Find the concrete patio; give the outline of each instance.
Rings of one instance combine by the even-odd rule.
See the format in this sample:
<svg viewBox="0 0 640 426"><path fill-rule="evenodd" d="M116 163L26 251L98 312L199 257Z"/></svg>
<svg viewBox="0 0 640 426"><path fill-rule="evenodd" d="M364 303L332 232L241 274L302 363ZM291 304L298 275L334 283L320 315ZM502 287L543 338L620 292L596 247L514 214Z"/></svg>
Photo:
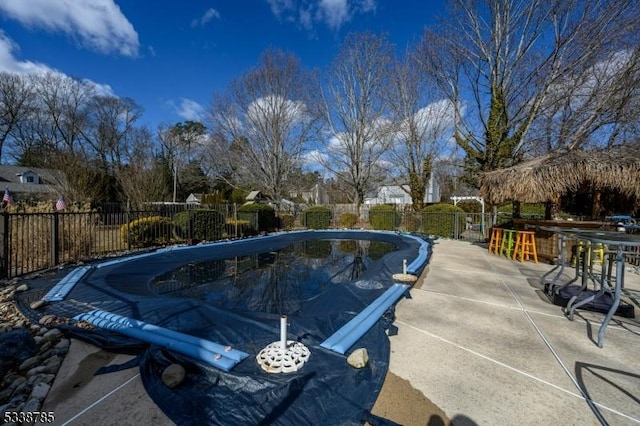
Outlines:
<svg viewBox="0 0 640 426"><path fill-rule="evenodd" d="M522 263L488 253L485 245L439 239L434 245L431 261L419 285L411 291L412 299L400 301L396 309L399 334L391 338L391 371L407 380L444 411L456 425L539 424L570 425L604 424L623 425L640 423L640 320L614 317L605 335L604 348L599 348L595 342L603 314L580 310L573 321L567 320L560 307L550 303L539 283L540 276L553 267L547 264ZM636 315L640 317L640 275L632 268L627 268L625 279L626 300L634 299Z"/></svg>
<svg viewBox="0 0 640 426"><path fill-rule="evenodd" d="M640 320L614 317L605 335L604 348L599 348L595 342L602 314L580 310L574 321L569 321L558 306L551 304L543 292L538 278L552 265L514 261L488 253L485 245L449 240L436 240L430 263L408 299L402 299L396 308L398 334L391 337L390 371L409 382L443 410L455 425L511 425L531 424L580 425L599 424L624 425L640 423ZM130 357L112 354L75 340L42 410L55 411L57 424L172 424L146 394L136 368L102 376L91 376L97 367L125 362ZM640 275L630 269L625 276L626 293L640 301ZM428 425L445 425L443 419L431 418ZM636 314L640 317L640 308L636 303Z"/></svg>

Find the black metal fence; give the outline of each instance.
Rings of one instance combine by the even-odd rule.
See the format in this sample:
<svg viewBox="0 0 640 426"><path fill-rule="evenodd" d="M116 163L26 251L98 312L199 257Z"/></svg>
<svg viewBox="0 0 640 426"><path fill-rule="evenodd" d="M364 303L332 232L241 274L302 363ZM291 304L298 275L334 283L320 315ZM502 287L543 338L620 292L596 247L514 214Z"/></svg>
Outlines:
<svg viewBox="0 0 640 426"><path fill-rule="evenodd" d="M2 212L0 223L0 277L9 278L67 263L120 254L161 246L244 237L265 231L260 228L258 213L243 212L239 218L237 206L232 204L197 206L185 204L168 204L148 205L139 210L132 210L126 206L113 204L100 207L90 212L54 212L48 213ZM356 211L353 206L331 205L325 228L343 228L382 229L413 232L447 238L460 239L477 242L487 240L489 216L476 213L426 213L400 209L382 214L390 216L372 226L367 205L361 208L355 224L351 223L347 226L341 222L341 213ZM276 220L276 226L266 231L305 228L304 211L290 211L279 215L281 220Z"/></svg>

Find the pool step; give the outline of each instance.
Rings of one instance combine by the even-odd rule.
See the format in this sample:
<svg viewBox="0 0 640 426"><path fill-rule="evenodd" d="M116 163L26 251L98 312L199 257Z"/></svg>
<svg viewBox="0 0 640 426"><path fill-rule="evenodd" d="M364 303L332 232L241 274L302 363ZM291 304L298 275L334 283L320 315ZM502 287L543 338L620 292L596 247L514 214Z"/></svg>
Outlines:
<svg viewBox="0 0 640 426"><path fill-rule="evenodd" d="M362 311L343 326L332 335L319 345L320 346L338 353L343 354L373 326L378 320L401 296L407 292L410 287L410 285L395 283Z"/></svg>

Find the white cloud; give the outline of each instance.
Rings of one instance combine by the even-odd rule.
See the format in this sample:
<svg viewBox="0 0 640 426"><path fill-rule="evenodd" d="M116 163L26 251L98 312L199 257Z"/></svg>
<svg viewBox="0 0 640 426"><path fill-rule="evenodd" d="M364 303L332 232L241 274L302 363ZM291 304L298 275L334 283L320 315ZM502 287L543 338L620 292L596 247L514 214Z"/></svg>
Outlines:
<svg viewBox="0 0 640 426"><path fill-rule="evenodd" d="M291 11L296 9L297 7L294 0L267 0L271 8L272 13L277 17L281 17L283 13L287 13Z"/></svg>
<svg viewBox="0 0 640 426"><path fill-rule="evenodd" d="M361 11L365 13L368 12L373 12L375 11L377 7L376 0L361 0L359 4L359 7Z"/></svg>
<svg viewBox="0 0 640 426"><path fill-rule="evenodd" d="M111 86L107 84L100 84L88 79L83 79L82 81L88 84L93 85L96 95L100 96L111 97L118 97L114 92Z"/></svg>
<svg viewBox="0 0 640 426"><path fill-rule="evenodd" d="M309 31L313 29L313 20L311 12L309 9L303 9L301 8L299 12L299 22L302 27L303 28Z"/></svg>
<svg viewBox="0 0 640 426"><path fill-rule="evenodd" d="M3 0L0 3L0 12L26 26L53 32L62 32L76 40L84 47L103 53L117 53L127 56L137 56L139 47L138 35L133 26L122 13L113 0Z"/></svg>
<svg viewBox="0 0 640 426"><path fill-rule="evenodd" d="M293 0L267 0L271 8L272 13L278 18L288 22L294 22L302 28L306 30L312 30L314 23L318 23L323 24L333 30L338 30L346 23L351 21L355 15L375 12L377 7L377 0L317 0L313 1Z"/></svg>
<svg viewBox="0 0 640 426"><path fill-rule="evenodd" d="M210 8L199 18L194 19L191 24L192 27L203 26L204 26L209 22L214 19L220 19L221 15L218 11L212 8Z"/></svg>
<svg viewBox="0 0 640 426"><path fill-rule="evenodd" d="M178 116L179 116L185 120L196 121L202 121L204 117L205 113L205 108L197 102L186 98L180 98L180 102L178 106L174 102L170 102L170 104L174 109Z"/></svg>
<svg viewBox="0 0 640 426"><path fill-rule="evenodd" d="M15 58L14 53L19 51L19 46L4 33L5 32L0 31L0 71L21 74L42 74L54 71L54 70L44 64L30 61L21 61Z"/></svg>
<svg viewBox="0 0 640 426"><path fill-rule="evenodd" d="M347 134L341 131L340 133L333 135L329 138L327 149L330 152L334 152L342 150L346 146L347 142L346 138Z"/></svg>
<svg viewBox="0 0 640 426"><path fill-rule="evenodd" d="M318 150L313 150L306 152L302 157L302 161L303 165L311 167L318 166L318 168L323 164L325 164L328 158L326 154Z"/></svg>
<svg viewBox="0 0 640 426"><path fill-rule="evenodd" d="M0 29L0 71L25 75L43 75L49 73L69 78L67 75L44 64L30 61L21 61L14 56L19 50L19 46L4 33ZM115 96L115 95L110 85L97 83L87 79L83 79L82 81L94 87L97 94L101 96Z"/></svg>
<svg viewBox="0 0 640 426"><path fill-rule="evenodd" d="M413 117L412 124L408 120L398 123L399 127L395 136L395 142L403 144L406 139L410 134L409 125L415 126L414 130L419 134L424 144L441 146L443 152L449 152L456 149L456 143L453 137L455 122L455 111L453 105L449 100L442 99L437 101L433 102L418 110ZM459 115L464 116L466 112L466 107L463 103L459 108Z"/></svg>
<svg viewBox="0 0 640 426"><path fill-rule="evenodd" d="M321 0L318 6L318 10L317 15L319 20L324 21L331 29L338 30L343 24L351 19L350 16L348 0Z"/></svg>
<svg viewBox="0 0 640 426"><path fill-rule="evenodd" d="M305 120L307 111L304 103L297 101L292 101L279 96L274 95L259 98L251 103L247 108L246 114L251 123L255 125L259 124L263 126L267 123L272 123L279 122L284 126L292 127Z"/></svg>

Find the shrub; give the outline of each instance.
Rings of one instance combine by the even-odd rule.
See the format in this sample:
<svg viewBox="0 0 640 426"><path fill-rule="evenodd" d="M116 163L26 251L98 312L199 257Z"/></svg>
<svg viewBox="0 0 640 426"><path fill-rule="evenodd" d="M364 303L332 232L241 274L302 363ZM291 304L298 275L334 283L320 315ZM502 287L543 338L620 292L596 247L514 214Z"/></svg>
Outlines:
<svg viewBox="0 0 640 426"><path fill-rule="evenodd" d="M233 237L238 236L244 236L252 234L256 234L254 229L252 233L251 223L246 220L235 220L231 218L226 220L226 232L227 236ZM237 235L236 232L236 227L237 229Z"/></svg>
<svg viewBox="0 0 640 426"><path fill-rule="evenodd" d="M464 210L451 204L436 204L426 207L422 210L423 214L423 227L422 231L424 234L450 238L455 235L456 227L456 220L458 232L464 230L466 217Z"/></svg>
<svg viewBox="0 0 640 426"><path fill-rule="evenodd" d="M340 214L339 219L339 226L342 228L351 228L355 227L356 224L358 219L358 215L354 213L346 212Z"/></svg>
<svg viewBox="0 0 640 426"><path fill-rule="evenodd" d="M411 210L411 211L407 210L404 214L404 218L402 223L402 227L405 231L410 232L418 232L421 230L422 216L422 212L416 211Z"/></svg>
<svg viewBox="0 0 640 426"><path fill-rule="evenodd" d="M395 206L389 205L373 205L369 211L369 221L374 230L394 230L399 226L401 219L401 215L396 211Z"/></svg>
<svg viewBox="0 0 640 426"><path fill-rule="evenodd" d="M237 219L249 222L248 232L250 233L274 231L277 227L278 221L275 215L275 210L267 204L254 203L252 204L246 204L240 207L237 212Z"/></svg>
<svg viewBox="0 0 640 426"><path fill-rule="evenodd" d="M189 210L177 213L174 218L174 222L178 234L181 238L186 239L208 240L209 241L221 239L223 233L225 222L225 218L223 214L214 210L198 209L196 210Z"/></svg>
<svg viewBox="0 0 640 426"><path fill-rule="evenodd" d="M120 230L122 241L126 244L128 240L132 247L148 247L156 245L162 245L171 243L175 229L175 226L170 218L161 216L150 216L134 220L122 226Z"/></svg>
<svg viewBox="0 0 640 426"><path fill-rule="evenodd" d="M332 211L328 208L320 206L316 206L305 210L302 213L302 224L306 227L312 229L325 229L329 228L332 218Z"/></svg>
<svg viewBox="0 0 640 426"><path fill-rule="evenodd" d="M481 213L482 209L482 204L479 202L471 200L465 200L457 202L457 207L459 207L466 212L471 213Z"/></svg>
<svg viewBox="0 0 640 426"><path fill-rule="evenodd" d="M236 188L231 191L229 202L232 203L237 204L241 204L246 202L246 198L250 191L242 189Z"/></svg>
<svg viewBox="0 0 640 426"><path fill-rule="evenodd" d="M224 202L225 194L223 191L215 191L217 192L203 194L201 200L201 204L208 205L216 204L220 204Z"/></svg>
<svg viewBox="0 0 640 426"><path fill-rule="evenodd" d="M294 226L295 220L293 215L291 214L286 213L282 213L278 215L279 223L279 228L287 230L291 230Z"/></svg>

